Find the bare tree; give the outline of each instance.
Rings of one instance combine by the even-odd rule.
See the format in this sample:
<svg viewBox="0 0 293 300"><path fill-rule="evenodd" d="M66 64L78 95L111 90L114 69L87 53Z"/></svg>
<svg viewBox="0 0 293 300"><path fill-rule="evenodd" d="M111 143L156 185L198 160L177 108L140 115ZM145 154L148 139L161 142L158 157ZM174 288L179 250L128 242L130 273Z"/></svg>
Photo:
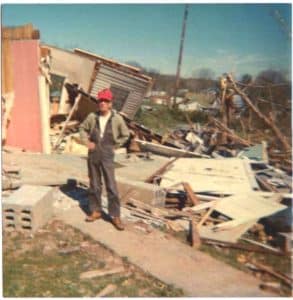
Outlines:
<svg viewBox="0 0 293 300"><path fill-rule="evenodd" d="M276 84L285 83L286 81L286 77L284 73L283 72L271 69L270 69L262 71L258 74L255 80L255 83L260 84Z"/></svg>

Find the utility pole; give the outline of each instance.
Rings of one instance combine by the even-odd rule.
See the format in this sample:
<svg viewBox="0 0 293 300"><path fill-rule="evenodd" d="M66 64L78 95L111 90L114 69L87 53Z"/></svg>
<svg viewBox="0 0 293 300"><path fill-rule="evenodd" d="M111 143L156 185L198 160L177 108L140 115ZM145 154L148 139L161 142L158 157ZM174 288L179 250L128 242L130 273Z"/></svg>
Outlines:
<svg viewBox="0 0 293 300"><path fill-rule="evenodd" d="M186 4L185 7L183 22L182 29L181 37L179 54L177 67L176 78L174 94L174 98L172 107L174 107L176 104L177 91L178 91L180 79L180 73L182 58L183 48L185 36L185 32L187 19L188 13L188 4Z"/></svg>

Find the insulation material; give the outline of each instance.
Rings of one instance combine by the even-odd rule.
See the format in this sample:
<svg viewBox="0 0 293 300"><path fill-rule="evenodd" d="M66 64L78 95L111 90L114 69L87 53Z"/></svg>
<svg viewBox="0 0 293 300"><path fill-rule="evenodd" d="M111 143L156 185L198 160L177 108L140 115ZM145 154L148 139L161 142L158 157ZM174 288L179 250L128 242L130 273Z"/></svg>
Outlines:
<svg viewBox="0 0 293 300"><path fill-rule="evenodd" d="M11 122L8 128L6 145L17 147L34 152L42 152L43 148L42 145L41 118L38 83L39 67L39 40L18 40L16 41L11 41L11 46L13 61L14 87L14 105L11 114Z"/></svg>

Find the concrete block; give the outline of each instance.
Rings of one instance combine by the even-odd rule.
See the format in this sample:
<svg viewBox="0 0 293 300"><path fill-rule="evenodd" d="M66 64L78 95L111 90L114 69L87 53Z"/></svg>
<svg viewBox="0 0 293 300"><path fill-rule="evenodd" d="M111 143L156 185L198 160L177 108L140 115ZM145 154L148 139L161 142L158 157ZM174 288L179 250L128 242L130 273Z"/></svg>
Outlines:
<svg viewBox="0 0 293 300"><path fill-rule="evenodd" d="M154 206L163 207L165 204L166 193L164 189L156 185L127 179L119 177L116 177L117 185L119 193L122 203L126 201L127 199L132 198L146 203Z"/></svg>
<svg viewBox="0 0 293 300"><path fill-rule="evenodd" d="M35 232L39 228L46 224L53 215L53 203L54 193L55 189L51 187L23 185L20 189L16 191L6 198L3 198L2 202L3 230L17 230L22 231Z"/></svg>

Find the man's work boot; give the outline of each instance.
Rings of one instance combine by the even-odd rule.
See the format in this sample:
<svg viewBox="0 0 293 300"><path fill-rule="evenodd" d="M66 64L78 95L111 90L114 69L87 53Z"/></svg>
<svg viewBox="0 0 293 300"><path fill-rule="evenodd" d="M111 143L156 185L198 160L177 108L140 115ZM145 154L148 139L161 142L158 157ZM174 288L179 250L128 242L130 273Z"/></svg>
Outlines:
<svg viewBox="0 0 293 300"><path fill-rule="evenodd" d="M125 229L123 224L120 218L121 217L113 217L112 220L112 222L115 228L121 231L123 231Z"/></svg>
<svg viewBox="0 0 293 300"><path fill-rule="evenodd" d="M91 215L87 216L88 217L84 220L87 222L92 222L96 220L101 218L102 215L101 212L97 211L94 211Z"/></svg>

